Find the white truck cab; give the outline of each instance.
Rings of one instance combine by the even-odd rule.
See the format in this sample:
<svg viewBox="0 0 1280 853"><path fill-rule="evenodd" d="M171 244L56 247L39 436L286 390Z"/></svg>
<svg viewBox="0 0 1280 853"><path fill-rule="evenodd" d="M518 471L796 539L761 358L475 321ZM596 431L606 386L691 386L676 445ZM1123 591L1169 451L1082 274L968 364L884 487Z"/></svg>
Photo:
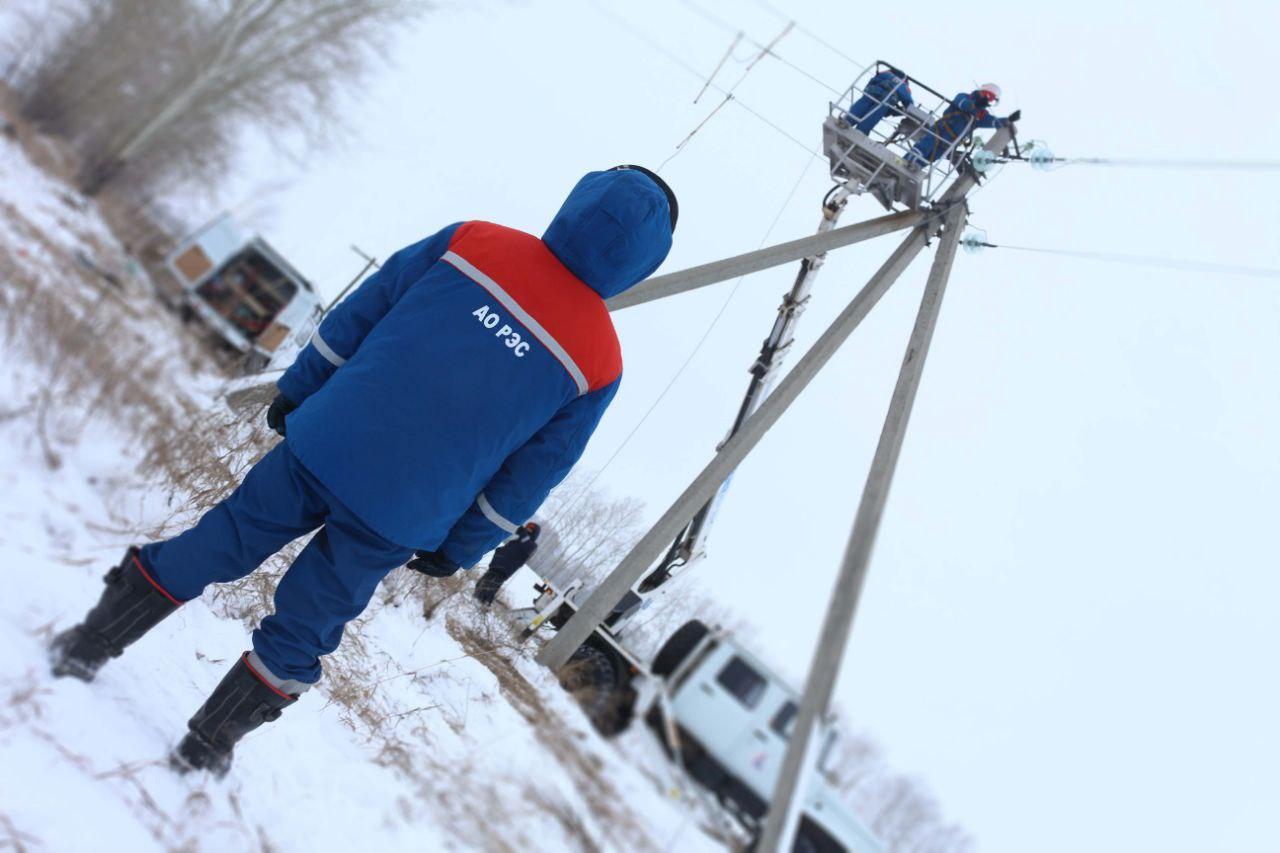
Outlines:
<svg viewBox="0 0 1280 853"><path fill-rule="evenodd" d="M654 705L645 718L665 741L672 730L681 760L692 777L713 792L751 831L768 810L798 709L798 693L730 637L693 620L674 633L655 658L650 669L664 681L668 701ZM835 728L824 722L818 735L820 754L811 777L804 784L802 815L794 850L829 852L881 853L883 845L842 800L826 779L825 762L836 739Z"/></svg>
<svg viewBox="0 0 1280 853"><path fill-rule="evenodd" d="M632 591L580 647L559 674L561 684L574 695L597 730L608 738L619 734L638 716L656 732L669 757L678 762L693 780L711 792L752 837L758 833L760 820L768 810L798 709L798 693L725 632L713 630L697 619L686 623L668 638L650 662L642 659L624 645L625 625L643 601ZM818 733L819 759L804 786L801 817L793 850L799 853L882 853L884 846L851 810L828 781L825 766L836 739L834 727L824 721ZM524 624L520 640L528 640L543 624L558 629L577 612L578 604L590 591L569 561L562 559L550 525L543 524L544 539L528 566L540 579L534 606L513 612Z"/></svg>
<svg viewBox="0 0 1280 853"><path fill-rule="evenodd" d="M304 343L319 321L324 308L312 285L260 236L247 233L224 215L187 237L167 258L167 266L184 290L184 314L197 318L225 347L246 356L246 372L262 370L292 334L298 346Z"/></svg>

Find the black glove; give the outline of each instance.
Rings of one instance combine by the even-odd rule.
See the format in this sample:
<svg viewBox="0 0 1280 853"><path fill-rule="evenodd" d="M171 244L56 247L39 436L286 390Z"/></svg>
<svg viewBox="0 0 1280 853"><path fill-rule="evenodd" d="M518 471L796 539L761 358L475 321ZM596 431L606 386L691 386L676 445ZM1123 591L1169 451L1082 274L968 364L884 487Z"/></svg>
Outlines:
<svg viewBox="0 0 1280 853"><path fill-rule="evenodd" d="M1007 120L1010 122L1018 122L1021 118L1021 109L1015 111L1009 115Z"/></svg>
<svg viewBox="0 0 1280 853"><path fill-rule="evenodd" d="M285 419L288 414L297 408L297 404L278 393L267 410L266 419L268 427L283 437L286 433Z"/></svg>
<svg viewBox="0 0 1280 853"><path fill-rule="evenodd" d="M441 578L451 577L462 568L439 552L432 552L416 551L414 558L407 563L407 568L430 577Z"/></svg>

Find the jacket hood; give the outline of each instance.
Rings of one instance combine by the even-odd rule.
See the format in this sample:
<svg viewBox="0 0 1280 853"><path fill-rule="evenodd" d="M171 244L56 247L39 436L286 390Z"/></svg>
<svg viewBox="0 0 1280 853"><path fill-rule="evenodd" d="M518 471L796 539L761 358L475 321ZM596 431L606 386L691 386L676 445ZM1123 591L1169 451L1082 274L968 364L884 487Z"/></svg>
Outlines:
<svg viewBox="0 0 1280 853"><path fill-rule="evenodd" d="M588 172L575 186L542 237L545 244L572 273L606 299L619 294L652 274L665 259L672 245L671 215L666 195L652 180L638 170Z"/></svg>

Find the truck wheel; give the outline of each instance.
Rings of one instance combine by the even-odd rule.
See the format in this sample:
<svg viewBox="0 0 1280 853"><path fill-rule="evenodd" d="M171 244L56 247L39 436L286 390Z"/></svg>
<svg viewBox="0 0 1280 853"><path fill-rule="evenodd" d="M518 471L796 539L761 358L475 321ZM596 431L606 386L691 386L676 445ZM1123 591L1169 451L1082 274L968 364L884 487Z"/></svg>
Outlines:
<svg viewBox="0 0 1280 853"><path fill-rule="evenodd" d="M619 685L612 690L606 710L601 717L593 718L593 722L601 735L606 738L615 737L629 728L635 714L636 691L630 687Z"/></svg>
<svg viewBox="0 0 1280 853"><path fill-rule="evenodd" d="M611 715L614 695L617 683L617 673L609 656L601 650L589 645L583 645L577 649L563 668L559 671L558 676L561 686L575 697L595 727L601 728L600 722Z"/></svg>
<svg viewBox="0 0 1280 853"><path fill-rule="evenodd" d="M672 675L698 644L710 631L707 625L701 621L695 619L688 622L675 631L659 650L652 663L651 669L654 674L664 679Z"/></svg>

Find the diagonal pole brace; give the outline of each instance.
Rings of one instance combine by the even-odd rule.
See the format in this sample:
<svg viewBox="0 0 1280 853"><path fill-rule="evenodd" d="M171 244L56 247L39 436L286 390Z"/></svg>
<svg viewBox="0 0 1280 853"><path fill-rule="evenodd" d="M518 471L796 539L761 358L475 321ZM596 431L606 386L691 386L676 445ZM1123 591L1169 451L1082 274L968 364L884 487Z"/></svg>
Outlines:
<svg viewBox="0 0 1280 853"><path fill-rule="evenodd" d="M936 214L915 227L893 253L736 434L731 437L663 515L583 603L579 609L537 655L538 662L557 671L604 620L672 540L737 467L840 347L925 245L926 235L935 228ZM958 178L938 201L943 217L962 216L964 198L977 182L971 172ZM1001 152L1012 136L1011 127L1000 128L985 148Z"/></svg>
<svg viewBox="0 0 1280 853"><path fill-rule="evenodd" d="M959 202L947 211L944 229L895 386L820 634L798 711L761 836L760 851L790 850L805 792L816 757L816 735L830 703L868 567L871 551L884 509L955 256L966 213L965 205Z"/></svg>

